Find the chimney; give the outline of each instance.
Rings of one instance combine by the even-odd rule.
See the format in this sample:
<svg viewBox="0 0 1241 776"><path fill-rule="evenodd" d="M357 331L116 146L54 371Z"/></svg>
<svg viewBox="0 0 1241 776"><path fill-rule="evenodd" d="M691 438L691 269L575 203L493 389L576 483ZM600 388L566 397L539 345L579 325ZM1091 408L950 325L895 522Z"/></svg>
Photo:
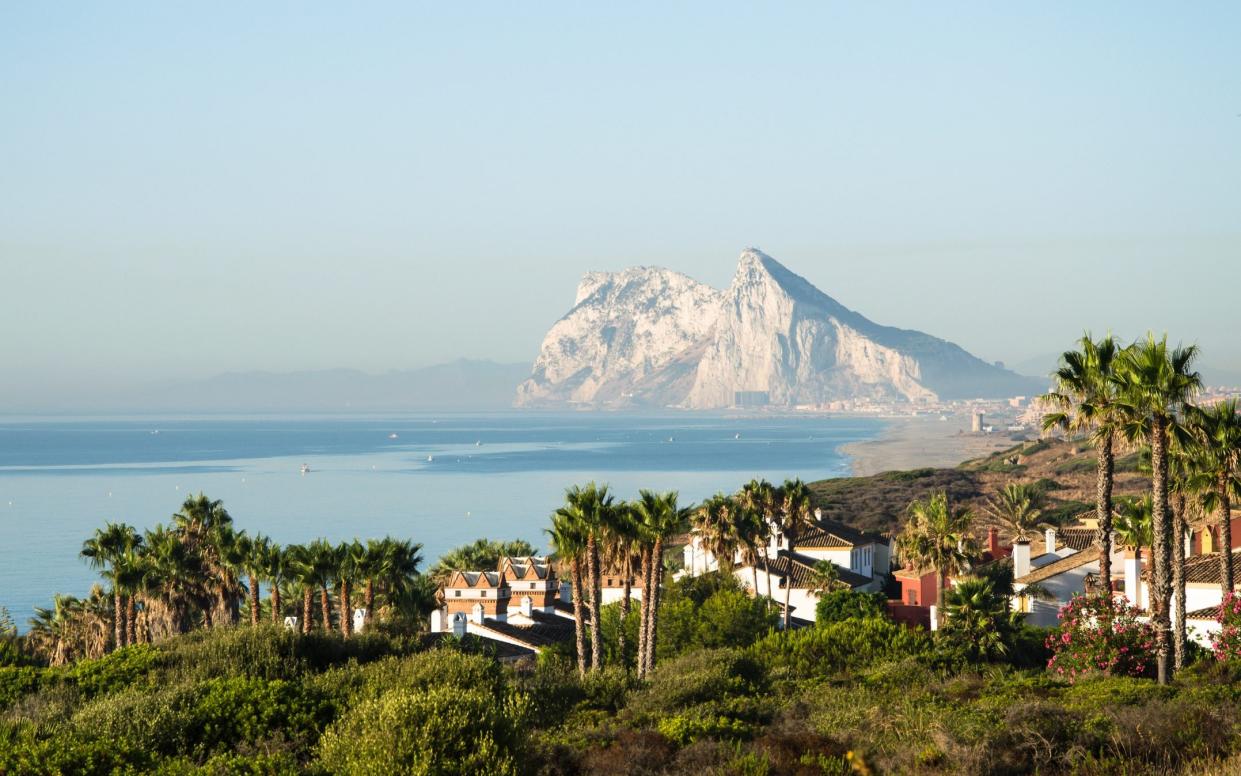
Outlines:
<svg viewBox="0 0 1241 776"><path fill-rule="evenodd" d="M1124 563L1125 596L1135 608L1143 609L1142 594L1141 567L1134 553L1126 551Z"/></svg>
<svg viewBox="0 0 1241 776"><path fill-rule="evenodd" d="M527 595L522 597L520 609L522 614L523 615L528 618L533 618L533 601L531 597Z"/></svg>
<svg viewBox="0 0 1241 776"><path fill-rule="evenodd" d="M814 517L816 521L822 521L822 512L821 508L817 507L814 510Z"/></svg>
<svg viewBox="0 0 1241 776"><path fill-rule="evenodd" d="M987 550L993 560L1000 557L1000 547L998 531L995 526L988 527L987 538Z"/></svg>
<svg viewBox="0 0 1241 776"><path fill-rule="evenodd" d="M1056 538L1056 529L1053 527L1048 527L1045 531L1045 552L1050 553L1056 553L1057 549Z"/></svg>
<svg viewBox="0 0 1241 776"><path fill-rule="evenodd" d="M468 629L468 623L466 615L460 612L453 616L452 629L454 636L459 639L464 638Z"/></svg>
<svg viewBox="0 0 1241 776"><path fill-rule="evenodd" d="M1014 575L1014 579L1018 579L1031 572L1031 556L1030 543L1026 540L1022 539L1014 542L1012 549L1012 556Z"/></svg>

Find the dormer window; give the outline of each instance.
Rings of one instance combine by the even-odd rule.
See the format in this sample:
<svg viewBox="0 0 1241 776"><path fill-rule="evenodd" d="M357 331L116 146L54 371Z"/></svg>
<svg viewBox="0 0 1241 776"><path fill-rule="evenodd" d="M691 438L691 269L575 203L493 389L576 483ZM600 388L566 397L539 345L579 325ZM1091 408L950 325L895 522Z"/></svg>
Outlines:
<svg viewBox="0 0 1241 776"><path fill-rule="evenodd" d="M487 592L486 590L482 590L480 594L482 598L487 596Z"/></svg>
<svg viewBox="0 0 1241 776"><path fill-rule="evenodd" d="M461 595L461 591L459 590L454 590L454 596L456 597L460 597Z"/></svg>

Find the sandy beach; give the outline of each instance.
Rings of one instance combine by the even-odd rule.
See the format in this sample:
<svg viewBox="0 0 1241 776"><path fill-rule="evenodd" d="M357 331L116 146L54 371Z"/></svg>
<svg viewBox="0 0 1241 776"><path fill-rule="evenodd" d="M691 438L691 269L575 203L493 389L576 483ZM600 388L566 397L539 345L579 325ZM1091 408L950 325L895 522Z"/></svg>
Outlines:
<svg viewBox="0 0 1241 776"><path fill-rule="evenodd" d="M866 476L885 471L929 467L951 467L967 460L1012 447L1015 443L1006 434L978 435L969 432L969 417L950 417L941 421L938 416L889 417L887 427L879 439L842 445L841 452L852 458L852 471L855 476Z"/></svg>

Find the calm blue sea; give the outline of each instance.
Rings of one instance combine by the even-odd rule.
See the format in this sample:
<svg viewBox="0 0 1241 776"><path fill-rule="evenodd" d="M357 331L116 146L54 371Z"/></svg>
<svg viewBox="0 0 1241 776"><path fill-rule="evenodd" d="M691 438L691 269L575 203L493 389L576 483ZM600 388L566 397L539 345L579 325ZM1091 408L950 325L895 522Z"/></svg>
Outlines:
<svg viewBox="0 0 1241 776"><path fill-rule="evenodd" d="M872 438L883 428L880 420L826 417L568 414L513 412L448 415L165 418L0 418L0 602L22 626L36 605L47 605L55 591L84 595L95 577L77 555L83 540L105 520L124 521L145 529L169 518L187 495L201 491L224 502L238 526L287 542L395 535L422 542L427 564L447 549L479 537L522 538L545 547L544 530L567 485L592 480L609 483L621 497L634 496L639 488L677 489L687 503L721 490L732 490L751 477L820 479L848 473L848 460L837 449L846 442Z"/></svg>

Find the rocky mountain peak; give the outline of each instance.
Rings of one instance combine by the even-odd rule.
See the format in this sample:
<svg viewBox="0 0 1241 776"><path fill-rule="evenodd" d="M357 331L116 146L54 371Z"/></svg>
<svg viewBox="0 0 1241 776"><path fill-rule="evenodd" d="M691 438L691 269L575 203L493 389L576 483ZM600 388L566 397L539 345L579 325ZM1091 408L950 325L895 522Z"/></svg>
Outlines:
<svg viewBox="0 0 1241 776"><path fill-rule="evenodd" d="M650 405L706 409L732 407L739 391L765 396L771 404L787 406L861 398L899 400L1008 395L1032 392L1030 380L985 363L952 344L919 332L881 326L848 309L756 247L742 251L730 287L722 293L673 270L641 266L617 272L589 272L581 279L573 309L549 330L529 378L518 388L517 405L587 404L593 406Z"/></svg>

